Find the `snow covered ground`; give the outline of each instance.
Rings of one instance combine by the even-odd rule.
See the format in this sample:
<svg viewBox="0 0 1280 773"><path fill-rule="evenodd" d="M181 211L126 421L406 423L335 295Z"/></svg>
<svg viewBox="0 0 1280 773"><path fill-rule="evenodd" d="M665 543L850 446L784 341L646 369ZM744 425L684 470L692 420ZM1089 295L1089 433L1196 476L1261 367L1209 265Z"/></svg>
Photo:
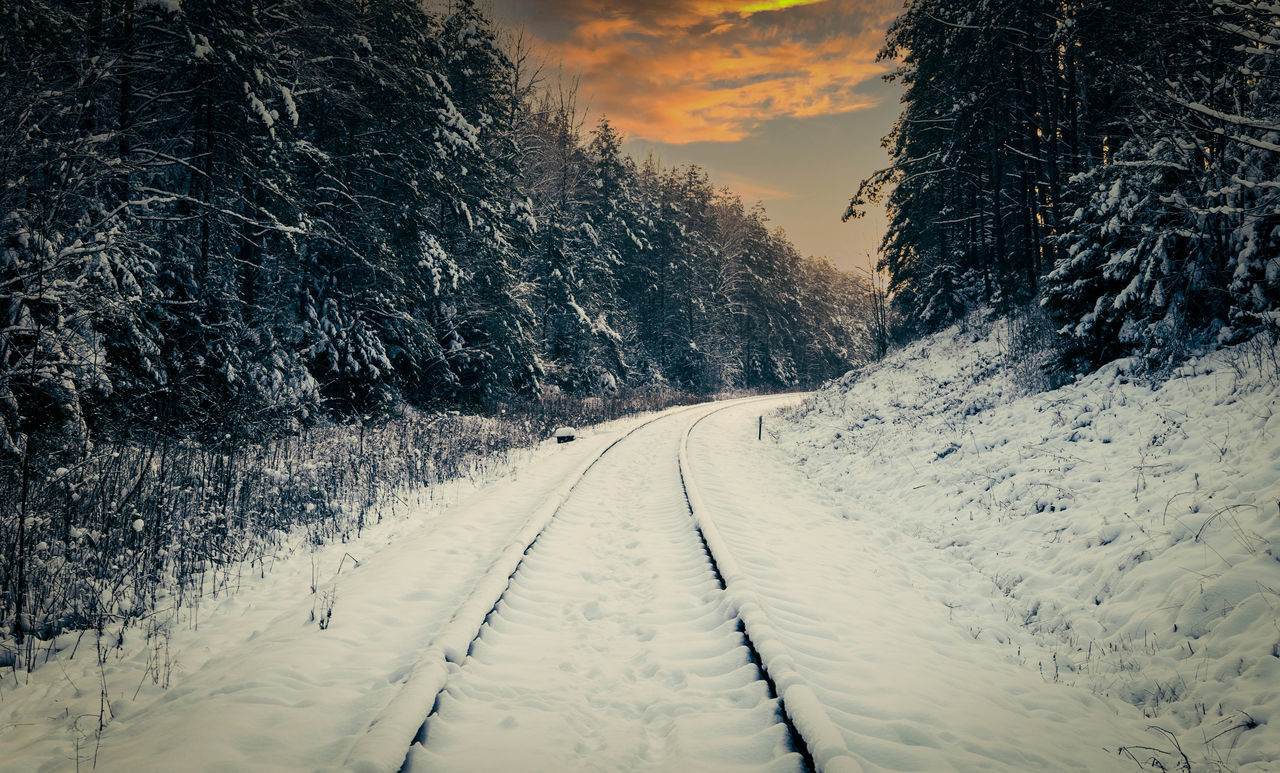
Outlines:
<svg viewBox="0 0 1280 773"><path fill-rule="evenodd" d="M397 770L408 754L409 770L791 770L802 764L778 709L787 711L821 769L833 771L986 771L1180 769L1255 772L1275 768L1280 687L1280 509L1277 377L1243 349L1213 354L1155 390L1128 377L1122 362L1056 392L1020 398L1001 362L999 327L982 334L950 331L831 386L779 416L769 401L673 409L649 425L640 416L522 453L496 481L411 497L409 515L386 519L353 543L297 550L264 576L245 576L239 593L210 598L149 638L136 628L98 642L92 634L68 641L31 675L0 671L0 771L106 770ZM747 638L777 685L781 704L759 680ZM700 523L726 590L707 561L694 523ZM418 746L409 743L444 688ZM685 506L681 482L696 505L693 519Z"/></svg>
<svg viewBox="0 0 1280 773"><path fill-rule="evenodd" d="M514 456L508 475L477 490L466 482L409 497L410 512L367 529L361 540L310 550L302 545L263 577L246 576L238 593L203 599L196 615L185 609L177 620L163 620L162 634L147 642L142 629L127 630L119 647L113 634L106 636L103 668L98 668L93 634L64 641L52 659L30 674L0 671L0 771L19 773L89 769L112 771L243 770L312 770L337 768L369 727L405 689L428 644L447 624L484 574L527 524L533 511L584 463L639 419L627 419L561 447L552 441ZM98 744L94 741L105 691L109 721ZM406 748L387 750L398 767ZM409 737L423 717L409 718ZM317 622L331 610L326 629Z"/></svg>
<svg viewBox="0 0 1280 773"><path fill-rule="evenodd" d="M998 753L995 733L1014 719L989 704L1037 701L1062 686L1085 689L1119 712L1111 726L1077 732L1079 721L1066 713L1027 736L1024 769L1071 766L1051 738L1056 723L1068 747L1073 736L1110 749L1126 745L1128 770L1138 761L1157 769L1256 771L1280 770L1280 385L1273 352L1250 344L1189 362L1157 389L1129 376L1124 360L1057 391L1021 397L1010 371L1002 367L1002 326L962 333L955 329L915 344L818 392L789 422L774 423L779 476L793 463L829 494L840 528L815 517L803 485L771 484L778 513L795 513L795 530L814 530L813 546L843 540L845 566L816 549L807 569L814 577L786 584L784 532L766 536L761 518L739 532L743 551L760 557L759 577L795 608L808 587L821 608L864 609L845 631L856 650L821 645L820 635L841 630L838 621L815 629L809 648L824 657L853 655L856 667L885 662L879 678L840 688L853 746L876 755L875 727L900 726L923 768L894 760L892 747L872 761L888 769L936 769L935 748L961 770L979 766L981 756ZM947 661L973 657L974 669L951 668ZM893 702L902 694L902 713L887 715ZM991 654L999 654L1003 668L985 666Z"/></svg>

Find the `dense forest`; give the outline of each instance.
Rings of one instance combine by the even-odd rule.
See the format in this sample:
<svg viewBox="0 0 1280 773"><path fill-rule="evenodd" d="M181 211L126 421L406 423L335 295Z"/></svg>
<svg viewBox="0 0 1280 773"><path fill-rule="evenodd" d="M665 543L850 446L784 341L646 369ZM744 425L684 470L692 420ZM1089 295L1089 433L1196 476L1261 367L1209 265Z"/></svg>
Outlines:
<svg viewBox="0 0 1280 773"><path fill-rule="evenodd" d="M391 404L489 406L514 396L660 385L701 393L734 387L786 387L837 375L859 356L861 290L849 276L799 254L761 212L713 185L698 167L671 169L625 157L619 133L605 120L586 128L572 86L546 78L527 46L466 0L431 11L413 0L305 0L144 2L129 0L53 0L9 5L0 20L0 170L0 283L6 317L0 336L0 447L15 455L37 434L69 448L147 421L207 433L267 433L317 414L373 413Z"/></svg>
<svg viewBox="0 0 1280 773"><path fill-rule="evenodd" d="M551 77L521 36L496 24L471 0L428 4L404 0L43 0L3 4L0 20L0 457L0 666L35 663L34 641L145 616L166 592L181 606L270 560L300 528L312 542L344 538L403 502L395 493L478 473L562 421L599 421L728 389L786 389L839 374L867 355L865 287L826 262L803 257L768 219L694 167L674 168L624 155L622 135L604 118L588 125L571 79Z"/></svg>
<svg viewBox="0 0 1280 773"><path fill-rule="evenodd" d="M982 305L1045 319L1061 372L1085 370L1119 356L1137 355L1152 368L1168 364L1192 347L1235 341L1280 324L1280 5L1226 0L1084 0L1054 3L1038 0L912 0L890 29L880 57L900 64L890 77L904 85L904 112L885 141L893 164L862 183L845 216L860 217L869 202L886 201L890 219L879 267L887 272L902 335L938 329Z"/></svg>

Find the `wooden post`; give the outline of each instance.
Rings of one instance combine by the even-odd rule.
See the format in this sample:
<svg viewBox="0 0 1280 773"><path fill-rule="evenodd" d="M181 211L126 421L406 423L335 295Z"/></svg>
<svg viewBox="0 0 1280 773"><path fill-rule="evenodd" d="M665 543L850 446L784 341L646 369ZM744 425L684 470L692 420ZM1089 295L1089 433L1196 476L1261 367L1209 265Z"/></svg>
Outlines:
<svg viewBox="0 0 1280 773"><path fill-rule="evenodd" d="M758 420L758 440L762 439L763 418L761 414Z"/></svg>

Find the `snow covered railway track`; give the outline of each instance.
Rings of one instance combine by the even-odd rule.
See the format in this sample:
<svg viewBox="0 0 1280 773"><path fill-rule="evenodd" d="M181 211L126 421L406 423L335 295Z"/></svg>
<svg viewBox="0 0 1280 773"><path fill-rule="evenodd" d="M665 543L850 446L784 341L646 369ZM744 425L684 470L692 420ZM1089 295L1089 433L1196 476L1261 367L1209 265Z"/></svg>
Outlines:
<svg viewBox="0 0 1280 773"><path fill-rule="evenodd" d="M723 590L723 581L692 523L676 451L690 423L689 411L666 415L634 430L597 457L556 504L504 582L478 631L467 639L442 635L433 646L440 650L435 706L404 761L404 770L802 770L810 767L807 754L797 750L796 737ZM348 758L351 769L386 770L361 752ZM416 690L416 701L431 700L424 690Z"/></svg>
<svg viewBox="0 0 1280 773"><path fill-rule="evenodd" d="M701 422L720 412L736 406L729 405L706 412L687 426L681 437L678 456L681 481L689 510L703 544L719 578L728 604L739 621L740 629L764 678L782 705L797 746L802 749L807 762L818 773L858 773L863 768L849 753L843 734L797 668L795 660L783 645L761 602L717 527L698 487L689 456L688 445L690 436Z"/></svg>

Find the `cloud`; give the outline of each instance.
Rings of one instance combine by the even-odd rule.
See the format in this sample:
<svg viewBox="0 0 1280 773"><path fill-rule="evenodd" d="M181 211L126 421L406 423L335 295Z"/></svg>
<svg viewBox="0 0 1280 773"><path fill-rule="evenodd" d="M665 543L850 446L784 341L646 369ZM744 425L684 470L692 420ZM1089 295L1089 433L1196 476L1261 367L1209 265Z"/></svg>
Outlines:
<svg viewBox="0 0 1280 773"><path fill-rule="evenodd" d="M886 66L875 61L885 27L900 8L900 0L565 0L500 0L499 13L513 17L541 42L548 59L560 61L568 73L582 73L583 92L595 112L606 114L616 126L633 138L676 144L704 141L732 142L746 138L766 120L784 117L800 118L843 113L874 106L873 100L859 93L858 86L884 73Z"/></svg>

